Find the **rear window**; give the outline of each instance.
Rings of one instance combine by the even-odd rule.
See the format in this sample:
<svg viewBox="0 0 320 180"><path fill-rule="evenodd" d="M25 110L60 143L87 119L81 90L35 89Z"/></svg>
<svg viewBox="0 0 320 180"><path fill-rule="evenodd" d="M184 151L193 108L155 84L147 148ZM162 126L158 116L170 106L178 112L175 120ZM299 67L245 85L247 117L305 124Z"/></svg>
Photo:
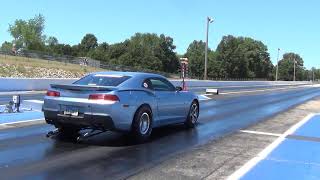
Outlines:
<svg viewBox="0 0 320 180"><path fill-rule="evenodd" d="M72 84L83 85L101 86L117 86L119 85L130 78L130 76L112 75L101 75L97 74L95 75L90 75L86 76L75 82Z"/></svg>

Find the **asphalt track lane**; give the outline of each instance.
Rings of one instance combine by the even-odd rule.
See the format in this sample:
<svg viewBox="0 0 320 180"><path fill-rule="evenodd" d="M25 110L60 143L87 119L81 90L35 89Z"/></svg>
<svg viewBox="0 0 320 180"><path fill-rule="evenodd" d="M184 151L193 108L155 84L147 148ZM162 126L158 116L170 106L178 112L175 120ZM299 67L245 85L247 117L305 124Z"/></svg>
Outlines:
<svg viewBox="0 0 320 180"><path fill-rule="evenodd" d="M188 149L197 145L205 143L211 139L217 138L265 119L289 108L320 95L319 88L308 87L278 92L267 92L263 94L255 95L247 95L228 98L222 98L206 102L201 104L200 123L196 129L192 130L186 130L180 125L155 129L151 142L138 145L133 143L125 136L115 133L105 133L89 139L80 144L58 140L55 138L49 139L45 138L45 133L53 127L46 125L40 125L15 129L4 130L0 131L0 157L5 157L0 159L0 173L5 177L23 177L44 179L69 178L87 179L90 178L121 178L129 176L142 169L155 164L173 156L174 154Z"/></svg>

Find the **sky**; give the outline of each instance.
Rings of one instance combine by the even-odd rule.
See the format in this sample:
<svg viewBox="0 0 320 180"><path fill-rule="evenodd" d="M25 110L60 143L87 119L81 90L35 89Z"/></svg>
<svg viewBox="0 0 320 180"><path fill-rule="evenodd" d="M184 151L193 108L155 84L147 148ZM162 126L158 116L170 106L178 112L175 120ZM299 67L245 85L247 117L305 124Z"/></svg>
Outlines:
<svg viewBox="0 0 320 180"><path fill-rule="evenodd" d="M266 44L273 63L277 63L277 49L281 48L280 57L287 52L296 52L303 58L307 68L315 67L320 68L319 50L320 46L320 0L314 0L222 0L124 0L113 1L109 0L37 0L2 0L0 8L0 43L13 40L8 31L9 24L13 24L16 19L29 19L40 13L45 17L45 35L58 37L59 43L78 44L86 33L93 33L98 39L98 43L105 42L110 44L123 41L129 38L137 32L147 32L167 35L173 38L177 53L181 54L185 53L189 44L194 40L205 40L206 22L207 15L215 20L210 26L209 37L209 47L214 50L224 35L245 36L259 40Z"/></svg>

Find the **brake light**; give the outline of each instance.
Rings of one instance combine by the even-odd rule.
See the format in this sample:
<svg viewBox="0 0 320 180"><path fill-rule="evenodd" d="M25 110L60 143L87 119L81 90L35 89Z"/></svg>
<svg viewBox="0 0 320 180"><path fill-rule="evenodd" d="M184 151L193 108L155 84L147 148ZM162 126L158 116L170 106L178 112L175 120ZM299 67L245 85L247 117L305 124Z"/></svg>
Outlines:
<svg viewBox="0 0 320 180"><path fill-rule="evenodd" d="M56 91L54 91L48 90L46 94L48 96L56 97L60 97L60 92Z"/></svg>
<svg viewBox="0 0 320 180"><path fill-rule="evenodd" d="M119 100L118 96L114 95L106 94L91 94L90 96L89 94L89 99L92 100L100 100L115 101L119 101Z"/></svg>

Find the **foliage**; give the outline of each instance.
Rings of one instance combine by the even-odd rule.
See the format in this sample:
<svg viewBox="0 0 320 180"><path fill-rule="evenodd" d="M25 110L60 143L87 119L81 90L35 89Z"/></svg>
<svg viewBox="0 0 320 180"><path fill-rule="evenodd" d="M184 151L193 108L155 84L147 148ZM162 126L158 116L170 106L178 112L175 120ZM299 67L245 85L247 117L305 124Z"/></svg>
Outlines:
<svg viewBox="0 0 320 180"><path fill-rule="evenodd" d="M8 51L9 53L12 49L12 43L5 41L2 45L0 49L3 51Z"/></svg>
<svg viewBox="0 0 320 180"><path fill-rule="evenodd" d="M220 75L226 78L270 78L272 69L273 67L271 62L269 53L267 51L267 47L262 42L254 40L250 38L242 37L235 37L230 35L228 36L224 36L217 48L217 61L221 63Z"/></svg>
<svg viewBox="0 0 320 180"><path fill-rule="evenodd" d="M205 49L205 45L206 46L205 42L201 41L197 41L195 40L188 46L186 54L184 55L189 61L189 74L194 77L202 78L203 77L204 69Z"/></svg>
<svg viewBox="0 0 320 180"><path fill-rule="evenodd" d="M176 47L173 38L163 34L159 35L150 33L136 33L130 38L122 42L111 44L106 42L98 43L98 38L93 34L89 33L84 35L80 43L75 45L61 44L56 37L50 36L47 39L44 34L45 18L40 14L29 20L24 20L18 19L14 23L9 25L9 32L13 38L12 42L4 42L1 47L1 50L10 51L15 43L17 49L22 48L29 50L45 51L45 52L56 55L64 55L88 57L102 61L114 65L122 65L131 67L135 69L147 69L166 72L175 73L179 71L179 58L186 57L189 59L189 73L192 77L203 78L204 68L205 42L195 40L189 45L185 54L181 55L177 55L175 51ZM236 37L229 35L223 37L215 51L208 48L208 78L253 78L274 79L275 73L275 69L270 61L270 57L267 46L261 42L248 37ZM297 60L296 73L296 80L304 80L312 78L313 71L316 79L320 79L320 69L306 70L303 66L303 59L298 54L292 53L285 53L279 64L279 80L293 80L293 59Z"/></svg>
<svg viewBox="0 0 320 180"><path fill-rule="evenodd" d="M303 66L304 62L302 58L297 54L293 53L286 53L282 56L284 57L279 61L279 79L288 81L289 80L293 80L294 74L294 63L296 60L296 80L303 80L308 78L308 72L305 72L305 68Z"/></svg>
<svg viewBox="0 0 320 180"><path fill-rule="evenodd" d="M43 35L45 19L44 18L40 13L39 15L37 15L33 18L26 21L21 19L15 21L14 24L10 24L9 27L9 32L12 36L14 39L14 43L16 44L16 48L25 48L29 50L43 50L44 46L45 36Z"/></svg>
<svg viewBox="0 0 320 180"><path fill-rule="evenodd" d="M95 35L91 34L86 34L81 41L81 43L79 45L80 52L78 52L79 56L84 56L90 51L94 50L98 45L97 38L96 39Z"/></svg>

